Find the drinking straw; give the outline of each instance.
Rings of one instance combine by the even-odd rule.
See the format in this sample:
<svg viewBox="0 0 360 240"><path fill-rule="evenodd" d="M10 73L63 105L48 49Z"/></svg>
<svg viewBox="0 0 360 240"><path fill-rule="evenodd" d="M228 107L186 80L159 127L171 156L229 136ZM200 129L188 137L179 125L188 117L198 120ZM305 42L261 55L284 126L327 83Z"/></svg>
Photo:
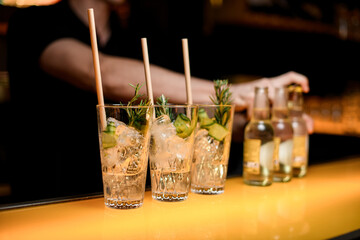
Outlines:
<svg viewBox="0 0 360 240"><path fill-rule="evenodd" d="M147 39L145 38L141 38L142 49L144 65L146 82L147 92L147 94L150 100L152 105L154 105L153 93L152 88L151 78L149 61L147 43Z"/></svg>
<svg viewBox="0 0 360 240"><path fill-rule="evenodd" d="M188 42L187 38L185 38L183 39L182 40L183 53L184 67L185 74L186 86L187 100L187 104L193 104L192 94L191 85L191 76L190 72L189 55L188 46Z"/></svg>
<svg viewBox="0 0 360 240"><path fill-rule="evenodd" d="M99 57L97 43L96 32L94 14L94 10L91 8L88 9L88 14L89 26L91 42L93 59L95 73L96 85L96 89L97 93L98 103L100 106L104 106L104 100L103 95L102 82L100 68ZM106 127L106 121L105 108L100 107L99 112L100 110L100 121L103 128L104 130Z"/></svg>

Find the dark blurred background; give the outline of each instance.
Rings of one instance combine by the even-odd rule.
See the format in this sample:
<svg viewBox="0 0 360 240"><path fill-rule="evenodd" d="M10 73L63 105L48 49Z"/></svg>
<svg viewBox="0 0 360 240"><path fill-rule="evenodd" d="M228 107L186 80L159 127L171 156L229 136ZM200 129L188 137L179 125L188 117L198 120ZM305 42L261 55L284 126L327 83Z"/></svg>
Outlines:
<svg viewBox="0 0 360 240"><path fill-rule="evenodd" d="M183 64L181 38L189 38L190 63L192 75L209 79L227 78L232 82L244 82L263 77L271 77L293 70L309 77L311 92L305 95L305 110L315 119L315 132L310 138L309 165L360 155L360 70L359 66L360 46L360 1L328 1L278 0L130 0L129 17L122 22L129 28L137 29L141 36L148 36L150 62L183 73ZM0 204L11 202L11 187L8 182L9 174L15 174L17 169L8 169L8 144L7 140L13 127L10 113L11 100L6 62L6 36L8 19L20 6L52 4L57 0L0 1ZM229 165L229 176L241 175L243 125L236 123ZM133 57L141 59L141 47L139 38L139 51ZM27 139L21 139L21 144L26 144Z"/></svg>

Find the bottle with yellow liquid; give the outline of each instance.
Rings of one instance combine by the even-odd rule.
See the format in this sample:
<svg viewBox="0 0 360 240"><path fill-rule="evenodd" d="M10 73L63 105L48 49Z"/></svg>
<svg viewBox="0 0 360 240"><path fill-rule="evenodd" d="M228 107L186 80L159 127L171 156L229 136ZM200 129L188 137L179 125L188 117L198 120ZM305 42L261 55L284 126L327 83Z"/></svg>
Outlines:
<svg viewBox="0 0 360 240"><path fill-rule="evenodd" d="M292 159L293 175L295 177L301 177L305 176L307 172L308 160L308 147L309 142L307 130L306 123L303 118L303 99L302 90L301 86L291 86L288 88L289 92L289 99L288 103L290 118L294 133L293 142L293 161Z"/></svg>
<svg viewBox="0 0 360 240"><path fill-rule="evenodd" d="M272 184L273 174L273 163L274 141L274 131L270 119L270 111L268 95L268 87L263 88L257 87L255 89L255 95L253 113L250 121L245 128L244 139L244 153L243 178L245 183L249 185L262 186L268 186Z"/></svg>
<svg viewBox="0 0 360 240"><path fill-rule="evenodd" d="M275 94L272 111L272 116L271 120L274 131L274 142L275 146L274 151L274 169L273 182L287 182L291 180L292 176L292 161L293 139L293 130L292 125L289 118L289 113L287 104L288 94L286 86L279 88L275 88Z"/></svg>

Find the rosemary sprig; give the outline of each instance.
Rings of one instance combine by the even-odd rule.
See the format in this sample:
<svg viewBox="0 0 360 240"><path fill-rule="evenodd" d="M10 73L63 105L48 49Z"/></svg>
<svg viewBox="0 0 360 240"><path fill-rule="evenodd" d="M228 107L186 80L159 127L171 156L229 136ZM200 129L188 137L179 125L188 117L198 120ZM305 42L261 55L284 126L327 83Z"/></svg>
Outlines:
<svg viewBox="0 0 360 240"><path fill-rule="evenodd" d="M129 119L129 126L132 126L141 131L144 125L146 125L146 119L147 109L145 108L128 108L126 109ZM139 92L143 84L141 85L137 84L136 86L129 84L129 85L135 89L134 97L128 102L127 106L135 106L137 101L143 96L143 94L139 94ZM136 105L141 106L150 106L151 104L150 100L147 98L145 99L141 99L139 103Z"/></svg>
<svg viewBox="0 0 360 240"><path fill-rule="evenodd" d="M218 105L214 115L217 123L225 127L226 127L228 121L230 117L230 109L232 109L228 106L223 106L226 105L231 105L231 97L232 93L230 91L230 87L228 83L228 80L214 80L215 97L210 97L211 101L216 105Z"/></svg>
<svg viewBox="0 0 360 240"><path fill-rule="evenodd" d="M161 96L156 99L156 104L161 106L160 108L156 108L155 111L157 117L163 115L168 115L171 120L173 120L173 115L169 108L167 107L169 98L167 98L162 94Z"/></svg>

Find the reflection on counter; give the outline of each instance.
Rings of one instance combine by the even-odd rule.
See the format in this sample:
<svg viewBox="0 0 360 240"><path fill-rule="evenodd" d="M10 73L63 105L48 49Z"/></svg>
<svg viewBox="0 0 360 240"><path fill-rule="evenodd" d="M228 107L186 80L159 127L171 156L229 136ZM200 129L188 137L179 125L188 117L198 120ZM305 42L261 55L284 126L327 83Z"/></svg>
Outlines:
<svg viewBox="0 0 360 240"><path fill-rule="evenodd" d="M210 196L191 193L188 200L176 203L168 202L160 202L152 199L150 190L145 192L144 204L141 208L130 210L120 210L107 208L103 202L103 198L96 198L49 205L7 210L0 211L0 239L28 239L30 235L32 239L175 239L306 239L330 239L359 229L360 225L359 185L360 179L360 158L340 159L335 162L310 166L308 176L304 178L296 178L288 183L274 183L272 187L256 187L245 185L240 177L227 179L224 194ZM358 239L360 232L350 238L344 239Z"/></svg>
<svg viewBox="0 0 360 240"><path fill-rule="evenodd" d="M243 228L242 239L256 239L261 231L272 239L290 239L298 237L304 237L309 234L311 229L306 217L307 213L307 204L306 200L307 196L306 187L306 179L297 179L291 182L292 187L290 188L283 184L276 184L276 194L268 192L266 187L263 191L263 189L246 187L242 188L242 198L248 198L251 196L251 205L247 205ZM269 208L269 204L274 207Z"/></svg>

